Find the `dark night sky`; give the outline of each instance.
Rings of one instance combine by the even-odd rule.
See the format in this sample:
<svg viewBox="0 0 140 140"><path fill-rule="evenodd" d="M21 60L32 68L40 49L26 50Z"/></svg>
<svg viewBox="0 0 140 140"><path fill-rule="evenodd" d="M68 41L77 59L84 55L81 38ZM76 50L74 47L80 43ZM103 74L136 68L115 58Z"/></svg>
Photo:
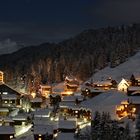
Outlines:
<svg viewBox="0 0 140 140"><path fill-rule="evenodd" d="M20 43L27 44L36 44L49 41L60 41L64 39L75 35L86 29L104 27L110 25L114 26L115 25L127 24L136 23L140 23L140 0L0 0L0 39L1 41L9 38L13 41Z"/></svg>

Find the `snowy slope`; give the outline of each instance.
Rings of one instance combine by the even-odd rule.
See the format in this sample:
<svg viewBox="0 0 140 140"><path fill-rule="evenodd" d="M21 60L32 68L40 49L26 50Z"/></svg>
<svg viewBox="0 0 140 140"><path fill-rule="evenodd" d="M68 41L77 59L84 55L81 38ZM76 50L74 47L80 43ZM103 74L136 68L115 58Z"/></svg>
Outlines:
<svg viewBox="0 0 140 140"><path fill-rule="evenodd" d="M91 109L93 114L91 115L94 116L94 112L97 111L102 112L100 113L105 112L109 112L113 120L114 119L118 119L116 113L116 107L118 104L119 106L122 101L130 99L128 100L135 102L140 102L140 96L127 96L124 92L120 92L116 90L110 90L112 91L108 91L97 96L91 99L87 100L83 102L82 101L82 106L86 107Z"/></svg>
<svg viewBox="0 0 140 140"><path fill-rule="evenodd" d="M92 78L94 79L92 80L100 80L107 77L111 76L114 79L119 81L120 80L123 78L130 78L130 76L134 73L140 73L140 52L138 52L138 53L130 58L125 62L114 68L107 67L94 74Z"/></svg>
<svg viewBox="0 0 140 140"><path fill-rule="evenodd" d="M116 110L116 106L119 105L120 105L120 104L123 100L127 100L128 98L130 99L134 97L129 97L125 94L124 93L113 90L112 91L108 91L97 96L91 99L87 100L83 102L82 101L82 106L86 107L91 109L93 114L91 115L94 116L94 112L97 111L102 112L100 113L105 112L109 112L112 118L113 119L117 119L117 116L115 112ZM139 98L140 101L140 97L135 97L138 98Z"/></svg>

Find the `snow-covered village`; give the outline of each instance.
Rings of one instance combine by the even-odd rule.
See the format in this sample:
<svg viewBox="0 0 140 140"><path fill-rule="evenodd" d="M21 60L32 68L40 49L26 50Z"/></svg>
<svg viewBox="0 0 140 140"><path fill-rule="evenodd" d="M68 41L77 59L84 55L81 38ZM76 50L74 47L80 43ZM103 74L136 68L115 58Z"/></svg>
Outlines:
<svg viewBox="0 0 140 140"><path fill-rule="evenodd" d="M0 140L140 140L140 13L140 0L0 0Z"/></svg>
<svg viewBox="0 0 140 140"><path fill-rule="evenodd" d="M86 81L80 81L73 76L66 76L64 81L60 83L47 84L43 84L39 85L38 91L33 91L26 93L18 91L8 85L5 81L5 73L0 71L0 135L0 140L9 140L13 139L18 140L61 140L65 139L74 140L86 140L95 139L95 140L99 138L109 140L116 140L116 136L120 139L134 139L138 135L139 138L140 124L140 117L139 113L140 109L140 62L139 64L140 56L140 51L134 55L135 56L130 57L127 61L114 68L105 67L105 68L97 72L90 78ZM111 138L108 137L111 135Z"/></svg>

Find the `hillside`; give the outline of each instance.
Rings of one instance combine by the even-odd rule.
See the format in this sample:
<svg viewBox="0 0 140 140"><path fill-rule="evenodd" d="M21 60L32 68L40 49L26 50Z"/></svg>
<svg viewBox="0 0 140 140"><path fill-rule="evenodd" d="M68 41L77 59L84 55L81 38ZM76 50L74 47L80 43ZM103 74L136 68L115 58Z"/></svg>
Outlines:
<svg viewBox="0 0 140 140"><path fill-rule="evenodd" d="M125 62L114 68L107 67L101 70L94 74L92 78L96 81L97 80L101 80L102 78L106 78L110 76L114 79L118 81L122 79L123 78L125 78L130 79L131 75L135 73L140 73L140 52L137 53L133 56L131 57Z"/></svg>
<svg viewBox="0 0 140 140"><path fill-rule="evenodd" d="M46 83L59 82L63 81L66 75L73 75L79 79L84 81L90 77L94 73L98 70L100 70L107 66L114 67L126 61L130 56L134 55L139 48L140 44L140 24L135 24L131 26L110 27L93 30L92 29L85 31L78 35L70 39L64 41L57 44L49 43L45 43L38 46L33 46L24 48L14 53L0 56L0 69L5 72L5 81L9 84L16 88L22 88L36 90L35 88L38 84L42 83Z"/></svg>

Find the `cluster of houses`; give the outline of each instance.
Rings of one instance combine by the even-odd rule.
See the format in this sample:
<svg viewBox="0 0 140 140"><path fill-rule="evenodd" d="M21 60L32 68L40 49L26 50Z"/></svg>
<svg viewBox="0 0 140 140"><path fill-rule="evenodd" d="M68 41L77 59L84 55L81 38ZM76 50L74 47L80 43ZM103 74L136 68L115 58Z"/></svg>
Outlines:
<svg viewBox="0 0 140 140"><path fill-rule="evenodd" d="M85 84L81 85L77 79L73 77L66 77L64 84L64 91L54 92L52 85L40 85L39 93L34 93L34 92L27 94L20 93L10 87L4 83L4 74L0 70L0 139L10 140L16 137L16 126L20 127L25 129L29 125L35 140L55 139L56 137L59 138L64 133L68 133L74 135L80 130L80 126L83 122L85 124L90 122L92 113L91 109L82 106L81 103L88 98L92 98L106 91L106 90L110 90L114 89L123 92L129 96L135 96L140 95L140 75L133 74L129 80L122 79L119 83L110 77L105 80L91 82L86 82ZM116 113L120 119L121 118L127 116L130 118L135 118L135 114L139 113L140 107L140 102L135 98L132 100L122 101L120 105L116 107Z"/></svg>
<svg viewBox="0 0 140 140"><path fill-rule="evenodd" d="M84 102L84 97L78 93L74 94L78 87L78 83L74 79L73 81L67 78L66 79L65 88L64 92L66 92L66 94L56 94L52 92L52 86L48 85L41 85L40 88L40 94L33 93L27 94L20 93L7 85L4 82L3 72L0 72L0 139L10 140L15 138L16 136L20 135L18 131L21 129L20 133L28 131L29 126L35 140L56 139L54 138L59 137L64 133L73 133L74 136L77 133L80 128L80 124L85 123L83 124L90 122L91 118L91 110L87 108L82 107L80 104L83 100ZM51 104L50 96L53 99L59 99L58 97L60 97L59 103L59 108L56 109L58 110L54 110L55 103ZM71 94L67 94L67 92L71 92Z"/></svg>
<svg viewBox="0 0 140 140"><path fill-rule="evenodd" d="M114 79L113 79L110 77L104 80L91 82L87 82L86 81L85 86L82 90L83 93L91 94L91 96L95 96L93 95L92 94L92 93L99 94L96 92L100 91L98 92L100 93L106 90L117 89L115 90L121 91L127 93L128 96L135 95L139 95L140 93L140 74L137 74L135 73L130 76L130 79L121 78L123 79L121 81L117 81Z"/></svg>

